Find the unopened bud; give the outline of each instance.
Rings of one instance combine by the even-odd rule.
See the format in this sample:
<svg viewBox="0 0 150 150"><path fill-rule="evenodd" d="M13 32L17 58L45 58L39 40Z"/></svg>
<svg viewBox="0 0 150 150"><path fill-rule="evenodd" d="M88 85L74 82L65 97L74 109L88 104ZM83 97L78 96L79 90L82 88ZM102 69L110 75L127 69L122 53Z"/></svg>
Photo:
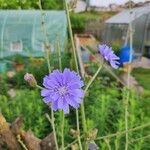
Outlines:
<svg viewBox="0 0 150 150"><path fill-rule="evenodd" d="M26 81L31 85L29 86L36 87L37 83L37 82L34 76L32 75L34 74L26 73L24 76L24 80Z"/></svg>
<svg viewBox="0 0 150 150"><path fill-rule="evenodd" d="M88 148L88 150L98 150L98 146L93 142L94 143L89 143Z"/></svg>

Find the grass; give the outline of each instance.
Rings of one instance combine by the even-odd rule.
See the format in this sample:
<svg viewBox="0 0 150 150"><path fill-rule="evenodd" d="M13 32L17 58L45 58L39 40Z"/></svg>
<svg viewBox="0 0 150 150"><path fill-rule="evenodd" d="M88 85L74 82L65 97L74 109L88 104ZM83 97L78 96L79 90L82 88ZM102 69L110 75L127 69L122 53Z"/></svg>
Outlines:
<svg viewBox="0 0 150 150"><path fill-rule="evenodd" d="M115 14L117 13L113 12L99 12L91 11L89 12L75 13L71 13L70 16L71 21L73 30L77 32L78 31L83 32L85 28L87 22L91 20L101 20L103 23L103 19L104 20L114 15Z"/></svg>
<svg viewBox="0 0 150 150"><path fill-rule="evenodd" d="M111 17L113 15L117 13L113 12L97 12L93 11L89 11L87 12L83 12L76 14L73 15L79 16L86 17L84 18L91 19L103 19L107 17Z"/></svg>
<svg viewBox="0 0 150 150"><path fill-rule="evenodd" d="M138 69L134 69L132 73L133 75L139 83L142 87L143 86L144 89L146 90L150 90L150 76L149 78L150 74L150 69L136 68Z"/></svg>

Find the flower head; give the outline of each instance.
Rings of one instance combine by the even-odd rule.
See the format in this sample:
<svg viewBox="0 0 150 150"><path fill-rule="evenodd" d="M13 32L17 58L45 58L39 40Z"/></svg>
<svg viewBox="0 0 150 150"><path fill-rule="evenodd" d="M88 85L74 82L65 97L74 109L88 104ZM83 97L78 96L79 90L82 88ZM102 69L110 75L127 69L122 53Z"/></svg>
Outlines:
<svg viewBox="0 0 150 150"><path fill-rule="evenodd" d="M112 48L107 46L108 45L102 44L104 45L99 45L99 52L103 57L106 61L108 61L113 68L117 69L119 64L118 59L119 61L119 57L116 56L113 51Z"/></svg>
<svg viewBox="0 0 150 150"><path fill-rule="evenodd" d="M59 109L63 110L65 114L68 113L69 113L69 105L75 108L77 108L79 107L81 102L84 95L84 93L82 89L81 88L83 85L83 81L81 81L81 77L75 72L74 71L70 71L70 69L65 69L64 72L60 72L59 70L55 70L50 74L49 75L44 77L43 82L43 86L45 87L41 92L41 96L45 97L44 98L44 102L47 103L51 103L52 108L55 112L58 108Z"/></svg>
<svg viewBox="0 0 150 150"><path fill-rule="evenodd" d="M94 143L89 143L88 148L88 150L98 150L98 146Z"/></svg>
<svg viewBox="0 0 150 150"><path fill-rule="evenodd" d="M26 73L24 76L24 80L28 82L30 85L30 86L35 87L37 84L37 82L34 76L32 75L34 74Z"/></svg>

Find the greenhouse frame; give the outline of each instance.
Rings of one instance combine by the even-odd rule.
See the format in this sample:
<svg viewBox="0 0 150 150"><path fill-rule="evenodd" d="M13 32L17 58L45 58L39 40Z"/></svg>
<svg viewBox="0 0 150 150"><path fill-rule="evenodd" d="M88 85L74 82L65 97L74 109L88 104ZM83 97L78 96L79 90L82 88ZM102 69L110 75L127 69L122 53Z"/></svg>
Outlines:
<svg viewBox="0 0 150 150"><path fill-rule="evenodd" d="M144 55L145 51L145 47L146 48L150 51L150 5L147 5L149 6L135 8L128 10L123 11L112 17L107 20L106 21L106 28L104 37L104 41L112 45L113 44L117 44L121 47L128 45L129 45L129 32L130 32L129 28L130 20L132 24L133 41L133 45L134 53L135 57L140 58Z"/></svg>
<svg viewBox="0 0 150 150"><path fill-rule="evenodd" d="M50 11L30 10L1 10L0 13L0 59L4 60L8 57L18 54L24 56L31 57L29 56L36 57L40 57L44 55L45 43L45 36L42 29L42 25L44 27L46 32L49 43L50 43L51 48L52 52L55 48L56 43L60 42L59 43L61 50L64 50L65 42L66 44L67 30L67 22L66 15L65 11Z"/></svg>

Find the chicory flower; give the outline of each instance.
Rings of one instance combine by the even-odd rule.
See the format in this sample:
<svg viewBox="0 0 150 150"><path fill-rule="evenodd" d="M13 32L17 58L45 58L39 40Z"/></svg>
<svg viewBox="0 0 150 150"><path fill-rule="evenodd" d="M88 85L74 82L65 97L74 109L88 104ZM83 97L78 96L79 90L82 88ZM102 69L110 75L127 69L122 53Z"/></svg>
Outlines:
<svg viewBox="0 0 150 150"><path fill-rule="evenodd" d="M118 62L119 58L119 57L114 54L114 52L111 47L106 46L108 45L102 44L104 45L99 45L98 48L99 48L99 52L105 60L109 62L112 67L116 69L118 68L120 63Z"/></svg>
<svg viewBox="0 0 150 150"><path fill-rule="evenodd" d="M83 83L80 76L75 72L74 71L70 71L70 69L64 69L63 73L58 70L55 70L51 73L43 78L43 86L45 87L41 92L41 96L45 97L44 98L44 102L47 104L51 104L53 110L55 111L59 109L63 110L65 114L69 113L69 105L73 107L74 108L78 108L80 105L82 101L84 94L83 90L81 89L84 84Z"/></svg>

